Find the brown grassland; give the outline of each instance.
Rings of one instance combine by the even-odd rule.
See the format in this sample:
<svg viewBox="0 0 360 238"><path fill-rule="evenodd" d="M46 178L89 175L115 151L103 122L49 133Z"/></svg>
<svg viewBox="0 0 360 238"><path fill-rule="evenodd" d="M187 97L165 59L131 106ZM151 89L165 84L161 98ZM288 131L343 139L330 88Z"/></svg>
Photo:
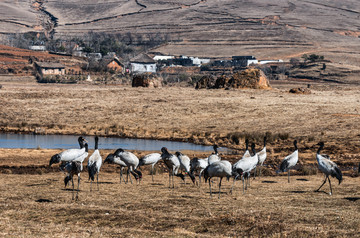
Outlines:
<svg viewBox="0 0 360 238"><path fill-rule="evenodd" d="M54 133L165 139L187 141L204 144L216 143L234 149L222 157L232 162L240 158L243 152L245 136L255 141L260 149L262 138L267 133L271 138L268 145L268 157L264 171L265 176L251 181L251 186L244 195L238 181L234 194L228 194L232 183L224 180L220 200L217 191L218 180L214 179L213 188L216 192L210 198L208 185L195 186L181 183L179 178L175 178L175 189L168 189L168 176L161 163L153 184L147 168L143 168L143 179L140 185L119 183L119 169L113 165L103 165L100 176L100 191L90 192L90 184L87 180L86 169L82 174L82 178L78 202L71 199L72 190L64 189L63 174L58 171L58 165L48 168L49 158L61 150L28 149L0 149L0 207L0 235L14 237L101 237L211 237L257 236L266 237L353 237L360 236L359 176L354 170L360 162L359 114L360 104L357 85L348 85L313 83L310 95L298 95L287 93L291 87L306 86L306 83L285 82L273 84L271 90L196 90L186 87L166 87L157 89L139 88L117 85L38 85L32 79L15 81L10 77L2 77L0 93L0 123L2 131L31 132L38 128L47 133ZM319 193L312 192L323 182L323 176L316 168L315 154L319 140L325 141L325 150L340 167L344 174L344 180L339 186L333 178L333 195L329 196L327 183ZM300 154L299 164L289 185L286 177L276 175L275 170L284 156L292 152L292 142L298 138ZM190 156L207 157L206 153L187 151ZM133 153L141 156L147 153L140 148ZM101 150L103 158L111 151Z"/></svg>

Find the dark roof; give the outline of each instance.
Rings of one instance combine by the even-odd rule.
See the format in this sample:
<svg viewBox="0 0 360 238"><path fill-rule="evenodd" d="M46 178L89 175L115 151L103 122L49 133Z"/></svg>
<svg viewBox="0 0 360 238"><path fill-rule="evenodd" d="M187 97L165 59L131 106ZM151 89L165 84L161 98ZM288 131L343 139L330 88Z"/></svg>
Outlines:
<svg viewBox="0 0 360 238"><path fill-rule="evenodd" d="M65 68L65 65L61 64L61 63L45 62L36 62L36 64L38 67L45 68Z"/></svg>
<svg viewBox="0 0 360 238"><path fill-rule="evenodd" d="M107 65L113 61L117 62L119 65L124 66L117 57L104 57L101 62L106 65Z"/></svg>
<svg viewBox="0 0 360 238"><path fill-rule="evenodd" d="M149 63L153 64L156 63L151 57L146 54L142 54L138 55L129 61L132 63L144 63L151 64Z"/></svg>

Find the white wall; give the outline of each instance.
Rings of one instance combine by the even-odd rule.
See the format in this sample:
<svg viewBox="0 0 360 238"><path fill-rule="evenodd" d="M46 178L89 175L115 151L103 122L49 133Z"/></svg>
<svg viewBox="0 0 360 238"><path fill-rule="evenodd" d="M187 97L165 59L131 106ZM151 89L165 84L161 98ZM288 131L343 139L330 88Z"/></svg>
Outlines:
<svg viewBox="0 0 360 238"><path fill-rule="evenodd" d="M156 73L156 66L155 62L154 64L145 64L135 63L131 63L131 69L132 73L144 73L148 72L152 73Z"/></svg>
<svg viewBox="0 0 360 238"><path fill-rule="evenodd" d="M165 60L172 59L175 57L173 56L167 56L157 55L152 58L156 61L161 60Z"/></svg>

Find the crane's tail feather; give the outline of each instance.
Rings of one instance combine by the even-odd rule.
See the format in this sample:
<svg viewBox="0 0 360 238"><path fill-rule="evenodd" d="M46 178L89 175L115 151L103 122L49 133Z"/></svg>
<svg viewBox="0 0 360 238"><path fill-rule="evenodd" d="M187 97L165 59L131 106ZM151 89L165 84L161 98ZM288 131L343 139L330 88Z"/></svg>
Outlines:
<svg viewBox="0 0 360 238"><path fill-rule="evenodd" d="M342 174L341 170L337 167L334 167L334 170L331 171L331 175L332 177L336 177L338 179L339 183L339 185L342 181Z"/></svg>
<svg viewBox="0 0 360 238"><path fill-rule="evenodd" d="M71 179L71 178L68 174L64 179L65 189L68 183Z"/></svg>
<svg viewBox="0 0 360 238"><path fill-rule="evenodd" d="M287 160L283 160L280 166L280 170L281 172L285 172L285 171L288 167L289 164Z"/></svg>
<svg viewBox="0 0 360 238"><path fill-rule="evenodd" d="M97 173L97 168L95 162L93 165L92 163L89 167L88 165L89 180L90 178L93 182L95 178L95 174Z"/></svg>

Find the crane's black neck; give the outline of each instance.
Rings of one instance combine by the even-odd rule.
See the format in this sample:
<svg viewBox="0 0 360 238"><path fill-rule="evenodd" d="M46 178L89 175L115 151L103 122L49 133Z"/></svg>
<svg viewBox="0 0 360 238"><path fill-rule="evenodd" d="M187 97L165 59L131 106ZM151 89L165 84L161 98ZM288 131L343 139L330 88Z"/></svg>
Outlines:
<svg viewBox="0 0 360 238"><path fill-rule="evenodd" d="M266 147L266 145L267 137L265 135L264 140L264 147Z"/></svg>
<svg viewBox="0 0 360 238"><path fill-rule="evenodd" d="M218 146L216 145L213 146L213 147L215 154L218 154L218 149L217 151Z"/></svg>
<svg viewBox="0 0 360 238"><path fill-rule="evenodd" d="M294 140L294 146L295 150L298 150L297 144L297 140Z"/></svg>
<svg viewBox="0 0 360 238"><path fill-rule="evenodd" d="M85 141L83 137L79 137L78 140L78 144L79 142L80 149L84 148L84 141Z"/></svg>
<svg viewBox="0 0 360 238"><path fill-rule="evenodd" d="M98 141L99 139L97 135L95 138L95 150L99 149L98 148Z"/></svg>
<svg viewBox="0 0 360 238"><path fill-rule="evenodd" d="M325 144L321 143L318 145L320 146L317 152L317 154L320 154L321 150L323 150L324 145Z"/></svg>
<svg viewBox="0 0 360 238"><path fill-rule="evenodd" d="M248 146L249 142L247 138L245 142L246 146L245 151L249 150L248 149Z"/></svg>
<svg viewBox="0 0 360 238"><path fill-rule="evenodd" d="M252 142L251 149L253 153L254 156L256 153L255 148L255 144L253 143Z"/></svg>

